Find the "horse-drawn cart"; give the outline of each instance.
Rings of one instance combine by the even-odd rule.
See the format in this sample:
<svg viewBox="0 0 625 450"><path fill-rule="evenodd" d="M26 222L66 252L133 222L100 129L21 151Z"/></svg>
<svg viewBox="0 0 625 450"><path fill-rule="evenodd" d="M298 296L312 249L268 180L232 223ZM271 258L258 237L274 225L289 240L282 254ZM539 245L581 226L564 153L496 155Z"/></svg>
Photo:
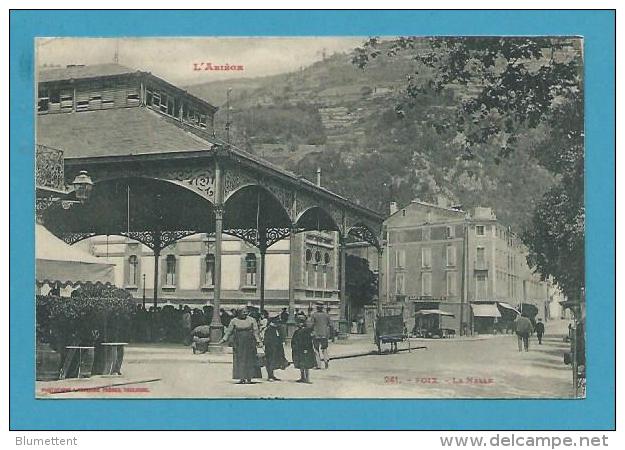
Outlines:
<svg viewBox="0 0 625 450"><path fill-rule="evenodd" d="M397 343L408 339L407 331L405 325L403 314L397 315L381 316L376 319L375 324L374 336L375 342L378 348L378 353L382 354L381 345L384 344L389 343L391 347L390 349L391 353L398 353ZM408 340L408 349L410 352L410 341Z"/></svg>

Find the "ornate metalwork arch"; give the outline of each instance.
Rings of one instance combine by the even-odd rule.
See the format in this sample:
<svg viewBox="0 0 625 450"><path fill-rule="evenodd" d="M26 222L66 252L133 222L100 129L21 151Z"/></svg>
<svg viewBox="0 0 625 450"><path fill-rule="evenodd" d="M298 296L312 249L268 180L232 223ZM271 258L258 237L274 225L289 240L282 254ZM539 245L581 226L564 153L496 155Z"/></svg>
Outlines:
<svg viewBox="0 0 625 450"><path fill-rule="evenodd" d="M351 236L356 238L362 241L367 242L372 245L379 249L381 248L379 240L375 233L370 230L367 226L363 225L357 225L350 228L346 234L346 236Z"/></svg>
<svg viewBox="0 0 625 450"><path fill-rule="evenodd" d="M121 232L120 235L133 239L149 247L152 251L156 250L159 252L170 245L185 237L198 233L196 230L185 230L173 231L167 230L165 231L139 231Z"/></svg>
<svg viewBox="0 0 625 450"><path fill-rule="evenodd" d="M294 195L293 190L282 183L267 176L253 173L253 171L247 170L238 166L228 165L224 170L224 196L225 202L238 191L249 186L257 186L264 189L273 195L276 200L282 205L292 222L294 217L293 213Z"/></svg>
<svg viewBox="0 0 625 450"><path fill-rule="evenodd" d="M117 167L111 167L92 169L89 173L95 183L119 179L136 178L144 178L157 180L171 183L190 190L212 203L215 201L215 182L213 169L209 167L173 167L166 165L162 166L132 167L120 169Z"/></svg>
<svg viewBox="0 0 625 450"><path fill-rule="evenodd" d="M294 223L297 223L306 212L314 208L318 208L322 210L330 216L335 224L338 230L342 232L343 226L343 211L329 202L327 202L316 200L311 196L306 194L298 194L297 199L297 210L294 216Z"/></svg>
<svg viewBox="0 0 625 450"><path fill-rule="evenodd" d="M96 236L98 233L90 232L70 232L66 233L61 233L60 237L63 241L69 245L72 245L85 239Z"/></svg>
<svg viewBox="0 0 625 450"><path fill-rule="evenodd" d="M271 247L274 244L290 236L291 232L291 228L271 227L265 230L264 237L262 232L260 232L253 228L249 229L232 229L224 230L224 233L238 238L258 248L262 248L264 244L265 248Z"/></svg>

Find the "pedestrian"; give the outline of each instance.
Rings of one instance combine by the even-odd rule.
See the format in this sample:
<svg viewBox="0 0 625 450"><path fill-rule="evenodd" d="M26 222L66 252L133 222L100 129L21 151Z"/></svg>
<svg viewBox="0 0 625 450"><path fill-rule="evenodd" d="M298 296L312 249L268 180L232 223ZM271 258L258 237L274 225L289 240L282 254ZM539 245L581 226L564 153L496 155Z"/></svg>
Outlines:
<svg viewBox="0 0 625 450"><path fill-rule="evenodd" d="M240 308L237 312L237 317L232 319L220 343L222 344L231 339L233 348L233 379L239 379L238 384L252 384L252 378L262 378L257 356L257 346L261 344L259 333L258 324L253 318L248 316L247 308Z"/></svg>
<svg viewBox="0 0 625 450"><path fill-rule="evenodd" d="M366 333L365 328L365 318L363 313L361 311L358 316L358 333L360 334L364 334Z"/></svg>
<svg viewBox="0 0 625 450"><path fill-rule="evenodd" d="M221 308L220 311L220 321L223 327L226 328L228 327L232 317L225 309Z"/></svg>
<svg viewBox="0 0 625 450"><path fill-rule="evenodd" d="M320 370L323 361L326 370L329 366L328 347L328 340L330 336L331 320L329 314L324 311L324 303L319 301L320 302L316 302L316 310L312 315L311 319L312 327L313 344L315 352L316 362L316 368Z"/></svg>
<svg viewBox="0 0 625 450"><path fill-rule="evenodd" d="M181 317L181 325L184 345L189 345L191 341L191 329L191 323L192 325L190 308L185 305Z"/></svg>
<svg viewBox="0 0 625 450"><path fill-rule="evenodd" d="M190 337L193 354L199 353L202 354L208 352L208 346L210 342L210 325L199 325L193 329L190 333Z"/></svg>
<svg viewBox="0 0 625 450"><path fill-rule="evenodd" d="M539 318L536 324L535 329L535 330L539 345L542 345L542 339L545 332L545 328L544 324L540 318Z"/></svg>
<svg viewBox="0 0 625 450"><path fill-rule="evenodd" d="M281 336L279 328L281 324L279 315L269 320L269 324L265 331L264 336L265 358L266 360L265 365L268 376L268 381L281 381L274 374L274 370L278 369L283 370L287 368L289 364L285 356L283 344L283 340Z"/></svg>
<svg viewBox="0 0 625 450"><path fill-rule="evenodd" d="M310 384L310 378L309 369L315 367L316 361L313 346L312 329L308 327L306 318L298 315L296 319L297 321L297 328L294 333L291 340L292 354L293 363L295 367L300 370L300 378L297 382Z"/></svg>
<svg viewBox="0 0 625 450"><path fill-rule="evenodd" d="M519 315L515 322L517 338L518 338L518 349L520 353L524 348L526 352L529 351L529 335L533 330L531 322L529 318L524 315Z"/></svg>
<svg viewBox="0 0 625 450"><path fill-rule="evenodd" d="M280 319L283 324L286 324L288 321L289 317L289 313L287 308L282 308L282 310L280 314Z"/></svg>
<svg viewBox="0 0 625 450"><path fill-rule="evenodd" d="M262 309L260 319L258 319L259 332L261 341L264 341L264 334L269 324L269 315L268 311Z"/></svg>

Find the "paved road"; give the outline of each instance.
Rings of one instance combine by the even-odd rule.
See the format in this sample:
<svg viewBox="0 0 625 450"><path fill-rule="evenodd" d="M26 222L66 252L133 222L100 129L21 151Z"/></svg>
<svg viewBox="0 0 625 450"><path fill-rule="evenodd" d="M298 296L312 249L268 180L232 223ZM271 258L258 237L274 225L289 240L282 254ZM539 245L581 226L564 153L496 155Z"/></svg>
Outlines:
<svg viewBox="0 0 625 450"><path fill-rule="evenodd" d="M570 398L572 394L571 369L563 364L562 354L568 348L562 338L567 329L564 322L549 322L548 333L540 347L534 337L529 352L518 353L516 337L511 335L488 336L477 339L421 340L412 342L412 346L425 344L428 348L389 355L375 355L333 360L328 370L311 370L312 385L295 384L300 372L292 367L275 373L283 380L277 383L260 380L255 385L237 385L231 378L231 355L192 355L189 349L169 346L129 348L124 366L123 378L91 379L89 386L111 383L132 383L105 390L97 389L90 392L77 392L51 395L56 398L67 397L216 398L220 397L233 398L451 398ZM333 355L364 352L374 348L369 339L357 338L330 347ZM136 381L156 378L160 381L146 383ZM86 385L84 381L72 381L73 385Z"/></svg>

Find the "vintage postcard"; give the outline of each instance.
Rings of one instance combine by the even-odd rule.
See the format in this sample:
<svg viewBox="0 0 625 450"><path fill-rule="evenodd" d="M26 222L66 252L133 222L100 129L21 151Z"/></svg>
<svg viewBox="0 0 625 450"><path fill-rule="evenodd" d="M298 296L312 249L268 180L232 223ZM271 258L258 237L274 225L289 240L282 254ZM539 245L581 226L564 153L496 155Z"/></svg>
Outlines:
<svg viewBox="0 0 625 450"><path fill-rule="evenodd" d="M197 398L234 398L569 399L585 397L585 380L584 39L578 36L335 37L37 38L35 42L36 260L36 397L40 399Z"/></svg>

